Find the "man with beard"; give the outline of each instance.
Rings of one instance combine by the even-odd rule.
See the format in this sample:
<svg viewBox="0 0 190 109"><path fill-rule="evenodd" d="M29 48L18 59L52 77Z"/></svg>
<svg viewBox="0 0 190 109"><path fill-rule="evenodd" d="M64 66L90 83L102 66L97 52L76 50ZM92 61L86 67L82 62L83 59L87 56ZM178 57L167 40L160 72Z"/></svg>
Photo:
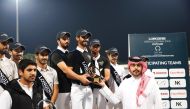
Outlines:
<svg viewBox="0 0 190 109"><path fill-rule="evenodd" d="M11 60L14 61L18 66L18 64L23 58L23 56L25 49L24 45L20 44L22 43L17 42L13 44L10 44L9 51L11 52L9 52L11 56Z"/></svg>
<svg viewBox="0 0 190 109"><path fill-rule="evenodd" d="M15 62L14 62L6 57L5 55L8 51L9 43L12 43L13 42L13 38L8 36L7 34L3 33L1 33L0 36L0 83L5 84L3 85L7 85L9 81L14 80L12 79L18 78L17 66L16 66Z"/></svg>
<svg viewBox="0 0 190 109"><path fill-rule="evenodd" d="M104 82L107 82L109 80L110 76L110 64L107 58L106 58L101 55L100 54L101 44L99 40L98 39L94 39L90 41L90 47L89 47L91 52L92 58L92 63L91 63L95 68L94 70L96 75L99 75L102 79L103 77ZM93 109L106 109L106 104L107 102L104 96L102 96L99 92L99 88L100 90L101 86L94 84L92 85L93 89Z"/></svg>
<svg viewBox="0 0 190 109"><path fill-rule="evenodd" d="M42 47L37 48L35 53L35 57L37 65L37 78L36 78L39 83L40 81L45 92L46 97L54 104L55 104L58 94L59 91L58 86L58 81L57 72L52 67L48 66L48 57L51 52L51 50L45 46L40 46Z"/></svg>
<svg viewBox="0 0 190 109"><path fill-rule="evenodd" d="M1 109L36 109L36 107L39 101L40 101L44 98L45 99L42 88L37 85L35 81L36 75L37 66L35 62L31 60L25 59L22 59L18 65L18 72L20 77L19 79L15 79L11 81L8 85L8 89L7 89L9 93L7 93L7 95L2 101L0 98L1 104ZM41 103L40 107L41 107L40 109L44 106Z"/></svg>
<svg viewBox="0 0 190 109"><path fill-rule="evenodd" d="M74 72L67 66L68 60L67 56L68 54L68 49L70 42L70 36L71 36L69 32L59 32L57 35L57 44L58 44L57 48L50 56L50 66L54 68L57 72L59 84L59 92L58 97L56 103L57 108L60 109L71 109L71 105L70 101L71 101L70 95L71 87L71 80L68 78L80 80L81 82L85 84L89 82L88 81L86 78L86 75L79 75Z"/></svg>
<svg viewBox="0 0 190 109"><path fill-rule="evenodd" d="M81 82L79 79L74 79L72 80L71 93L71 97L72 109L92 109L93 103L93 97L92 90L89 84L91 83L91 81L87 79L89 75L88 72L88 66L91 60L91 57L88 52L87 48L89 40L90 36L91 38L91 33L86 30L82 29L82 30L77 31L76 36L77 45L76 50L72 51L68 56L69 62L68 66L72 68L75 73L79 75L84 75L84 79L86 80L86 83Z"/></svg>
<svg viewBox="0 0 190 109"><path fill-rule="evenodd" d="M121 82L125 76L126 74L127 76L127 72L125 72L124 68L120 66L119 67L117 60L118 62L119 53L117 49L118 48L111 47L113 48L111 48L107 50L106 51L107 56L110 62L110 74L111 72L110 79L108 81L109 88L110 88L112 92L115 92L118 88ZM108 102L107 107L107 109L122 109L122 104L114 105L112 103Z"/></svg>
<svg viewBox="0 0 190 109"><path fill-rule="evenodd" d="M122 101L123 109L162 109L161 98L161 96L159 88L154 77L145 74L145 73L147 69L147 62L145 62L149 59L144 57L140 57L134 56L136 57L129 57L128 62L128 69L131 75L131 77L124 80L114 94L108 89L103 81L100 83L103 87L104 88L100 89L100 93L104 95L108 100L114 104L116 104Z"/></svg>

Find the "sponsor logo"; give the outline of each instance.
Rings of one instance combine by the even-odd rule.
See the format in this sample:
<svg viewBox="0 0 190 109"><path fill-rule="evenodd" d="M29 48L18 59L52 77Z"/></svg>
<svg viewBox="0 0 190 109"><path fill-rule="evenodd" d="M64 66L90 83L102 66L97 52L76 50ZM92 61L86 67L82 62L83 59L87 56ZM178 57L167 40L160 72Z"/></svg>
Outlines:
<svg viewBox="0 0 190 109"><path fill-rule="evenodd" d="M169 86L169 84L168 79L156 79L156 81L159 87L162 88L168 88Z"/></svg>
<svg viewBox="0 0 190 109"><path fill-rule="evenodd" d="M165 108L170 108L170 104L169 100L162 100L162 107Z"/></svg>
<svg viewBox="0 0 190 109"><path fill-rule="evenodd" d="M186 89L173 89L171 90L170 91L170 97L173 98L187 98L187 93Z"/></svg>
<svg viewBox="0 0 190 109"><path fill-rule="evenodd" d="M172 77L185 77L185 69L181 68L177 68L175 69L169 69L169 76Z"/></svg>
<svg viewBox="0 0 190 109"><path fill-rule="evenodd" d="M177 108L178 109L187 108L187 100L171 100L171 108Z"/></svg>
<svg viewBox="0 0 190 109"><path fill-rule="evenodd" d="M184 79L170 79L170 87L175 88L179 88L177 87L181 88L185 88L186 86L186 80Z"/></svg>
<svg viewBox="0 0 190 109"><path fill-rule="evenodd" d="M168 70L166 69L152 69L152 71L154 74L156 78L163 77L168 77Z"/></svg>
<svg viewBox="0 0 190 109"><path fill-rule="evenodd" d="M160 90L161 94L161 97L164 98L169 98L169 90Z"/></svg>

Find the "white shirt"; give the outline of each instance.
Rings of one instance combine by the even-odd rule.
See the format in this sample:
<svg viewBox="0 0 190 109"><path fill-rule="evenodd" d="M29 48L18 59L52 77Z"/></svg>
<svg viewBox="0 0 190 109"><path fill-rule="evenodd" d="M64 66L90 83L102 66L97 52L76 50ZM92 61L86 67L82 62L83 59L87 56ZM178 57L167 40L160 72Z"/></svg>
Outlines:
<svg viewBox="0 0 190 109"><path fill-rule="evenodd" d="M114 64L110 63L110 65L114 66L113 67L118 73L122 81L123 79L123 78L129 73L125 71L124 67L117 65L119 64Z"/></svg>
<svg viewBox="0 0 190 109"><path fill-rule="evenodd" d="M119 76L120 76L121 80L122 81L124 77L128 74L123 67L119 66L118 64L114 64L110 63L110 64L115 70L115 72L116 70ZM109 88L110 88L112 92L114 92L118 89L118 85L117 84L113 78L111 74L110 77L110 78L108 82L109 86Z"/></svg>
<svg viewBox="0 0 190 109"><path fill-rule="evenodd" d="M0 85L0 105L1 109L11 109L12 101L11 97L8 91L4 90Z"/></svg>
<svg viewBox="0 0 190 109"><path fill-rule="evenodd" d="M18 78L18 71L17 66L15 62L9 59L4 56L4 57L0 59L0 68L7 77L9 80L10 81L14 79Z"/></svg>
<svg viewBox="0 0 190 109"><path fill-rule="evenodd" d="M43 69L38 66L37 68L39 72L40 72L47 82L51 88L53 92L53 88L54 84L59 84L56 70L52 68L49 66L48 65L46 69Z"/></svg>
<svg viewBox="0 0 190 109"><path fill-rule="evenodd" d="M99 53L97 57L93 57L93 59L95 62L95 67L96 67L95 71L96 75L99 75L100 77L99 65L97 60L100 58L100 54Z"/></svg>
<svg viewBox="0 0 190 109"><path fill-rule="evenodd" d="M78 46L77 45L76 50L77 50L83 53L84 51L88 52L87 48L83 49Z"/></svg>
<svg viewBox="0 0 190 109"><path fill-rule="evenodd" d="M66 49L64 49L59 46L57 46L57 49L61 50L64 54L67 50L68 53L68 50Z"/></svg>
<svg viewBox="0 0 190 109"><path fill-rule="evenodd" d="M101 89L99 90L101 94L105 96L108 100L114 104L116 104L122 101L123 109L162 109L161 100L161 96L159 88L154 78L151 78L144 92L145 94L146 92L147 96L146 98L142 97L139 98L141 105L140 107L137 107L136 100L136 95L137 89L141 79L136 79L132 77L131 78L125 79L121 84L116 92L116 93L113 94L107 87L108 86L105 86Z"/></svg>
<svg viewBox="0 0 190 109"><path fill-rule="evenodd" d="M33 91L32 87L28 87L28 85L25 85L20 82L20 80L17 80L17 81L21 87L31 98L32 100L33 96ZM32 86L33 86L33 85L32 84Z"/></svg>

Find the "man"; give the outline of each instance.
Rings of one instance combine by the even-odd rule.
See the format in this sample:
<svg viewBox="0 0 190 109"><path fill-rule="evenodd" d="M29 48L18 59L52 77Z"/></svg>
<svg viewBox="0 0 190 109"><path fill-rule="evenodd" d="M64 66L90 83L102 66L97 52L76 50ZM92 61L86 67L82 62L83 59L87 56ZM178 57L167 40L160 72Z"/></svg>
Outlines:
<svg viewBox="0 0 190 109"><path fill-rule="evenodd" d="M1 109L36 109L38 102L42 100L44 98L43 96L43 92L42 88L37 85L35 81L36 75L37 66L36 63L31 60L26 59L22 59L24 60L21 60L18 66L18 70L20 78L21 79L15 79L10 82L8 86L8 90L9 92L4 100L4 101L1 102ZM39 106L42 107L42 106L43 105Z"/></svg>
<svg viewBox="0 0 190 109"><path fill-rule="evenodd" d="M11 52L9 52L11 56L11 60L14 61L18 66L18 64L23 58L23 56L25 49L24 45L20 44L22 43L17 42L13 44L10 44L9 51Z"/></svg>
<svg viewBox="0 0 190 109"><path fill-rule="evenodd" d="M159 88L154 78L155 77L147 76L145 73L147 69L147 64L145 61L148 59L144 57L129 57L128 66L129 71L131 75L131 77L127 79L124 80L119 87L117 91L113 94L102 81L100 84L104 87L101 90L100 88L100 93L104 95L109 101L115 104L122 102L123 106L123 109L162 109L161 100L161 96Z"/></svg>
<svg viewBox="0 0 190 109"><path fill-rule="evenodd" d="M42 47L37 48L35 53L35 57L37 65L37 80L42 83L43 88L45 92L46 97L47 97L54 105L58 96L59 89L58 88L58 81L57 72L47 64L48 62L48 57L51 52L51 50L45 46L40 46Z"/></svg>
<svg viewBox="0 0 190 109"><path fill-rule="evenodd" d="M89 47L91 52L92 58L92 63L95 68L95 74L101 76L99 77L103 77L103 81L106 82L109 80L110 76L110 64L108 60L104 57L100 55L101 44L99 40L98 39L94 39L90 41L90 47ZM106 109L106 105L107 101L106 100L99 92L99 89L102 88L98 85L93 84L93 109Z"/></svg>
<svg viewBox="0 0 190 109"><path fill-rule="evenodd" d="M9 82L10 81L16 78L18 78L18 74L17 67L15 63L16 62L14 62L6 57L5 55L8 51L9 44L13 42L13 38L8 36L7 34L3 33L1 33L0 36L0 83L5 84L3 85L7 85Z"/></svg>
<svg viewBox="0 0 190 109"><path fill-rule="evenodd" d="M88 84L88 80L86 79L86 75L79 75L72 71L66 64L68 63L68 59L67 56L68 52L67 48L69 47L70 41L70 33L68 32L59 32L57 35L57 44L58 44L57 48L50 56L50 66L54 68L57 72L59 84L59 91L58 98L56 102L56 105L58 109L63 109L61 108L67 109L71 109L71 106L68 104L71 104L70 101L71 82L71 80L69 78L76 80L75 79L79 80L84 84Z"/></svg>
<svg viewBox="0 0 190 109"><path fill-rule="evenodd" d="M87 74L89 70L88 65L89 65L91 61L91 57L88 52L87 48L89 40L90 36L91 38L91 33L86 30L82 29L82 30L77 31L76 36L77 45L76 50L75 50L69 54L68 59L69 57L69 62L68 66L72 68L75 73L79 75L84 75L89 76L89 74ZM73 80L72 79L71 93L71 97L72 109L92 109L93 103L93 96L91 87L88 85L91 83L90 80L87 80L85 84L80 81L77 79Z"/></svg>
<svg viewBox="0 0 190 109"><path fill-rule="evenodd" d="M9 92L6 90L5 89L3 86L5 85L1 84L0 85L0 102L2 105L1 104L1 109L10 109L11 108L10 103L11 105L12 101L7 99L8 98L6 97L11 98Z"/></svg>
<svg viewBox="0 0 190 109"><path fill-rule="evenodd" d="M117 63L119 55L119 53L117 49L118 48L113 48L115 47L111 48L107 50L106 49L107 56L110 62L110 71L111 75L109 80L108 83L109 87L113 93L114 92L118 89L118 88L121 82L127 73L124 68L119 66ZM113 104L108 102L107 107L107 109L122 109L122 104L114 105Z"/></svg>

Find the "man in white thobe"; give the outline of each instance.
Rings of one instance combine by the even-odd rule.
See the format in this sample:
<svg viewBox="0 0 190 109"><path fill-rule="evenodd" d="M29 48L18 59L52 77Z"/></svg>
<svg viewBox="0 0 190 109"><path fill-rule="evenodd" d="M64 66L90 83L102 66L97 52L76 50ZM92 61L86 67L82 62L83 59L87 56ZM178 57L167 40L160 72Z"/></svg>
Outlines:
<svg viewBox="0 0 190 109"><path fill-rule="evenodd" d="M128 68L131 75L131 77L129 78L124 80L120 85L117 91L113 94L107 87L104 83L105 82L101 82L100 85L103 86L100 90L99 90L101 94L105 96L108 100L114 104L117 104L122 101L123 109L162 109L161 100L161 96L159 88L154 78L154 77L146 75L145 73L147 69L147 62L146 62L148 59L144 57L129 57Z"/></svg>

